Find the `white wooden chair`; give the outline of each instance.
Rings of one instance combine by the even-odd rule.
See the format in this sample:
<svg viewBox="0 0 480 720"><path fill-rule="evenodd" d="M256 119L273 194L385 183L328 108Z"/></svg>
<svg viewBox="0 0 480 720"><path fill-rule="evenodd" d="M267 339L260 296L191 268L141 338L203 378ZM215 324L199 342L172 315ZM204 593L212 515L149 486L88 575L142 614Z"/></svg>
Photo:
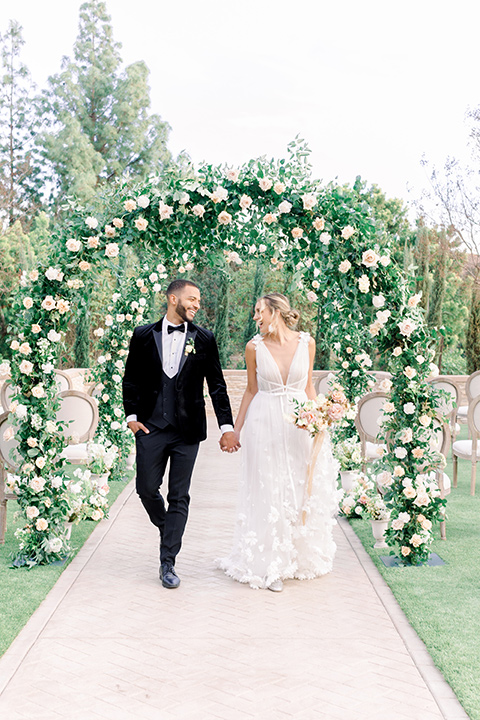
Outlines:
<svg viewBox="0 0 480 720"><path fill-rule="evenodd" d="M378 435L381 430L381 422L383 418L383 407L387 401L387 394L383 392L371 392L363 396L358 403L357 414L355 420L355 424L359 434L362 450L362 457L364 460L363 469L365 472L365 464L381 457L382 452L386 446L378 442Z"/></svg>
<svg viewBox="0 0 480 720"><path fill-rule="evenodd" d="M320 371L314 381L314 387L317 394L325 394L329 392L332 388L332 383L336 382L336 379L333 373L329 369L324 371Z"/></svg>
<svg viewBox="0 0 480 720"><path fill-rule="evenodd" d="M60 370L55 370L55 378L57 385L58 391L59 393L64 391L73 389L73 385L72 380L69 374L64 371Z"/></svg>
<svg viewBox="0 0 480 720"><path fill-rule="evenodd" d="M10 380L6 380L3 384L0 390L0 404L2 407L4 412L9 411L11 403L14 397L18 391L17 387L13 386Z"/></svg>
<svg viewBox="0 0 480 720"><path fill-rule="evenodd" d="M459 423L468 424L468 413L470 402L480 395L480 369L471 374L466 381L465 390L467 397L468 405L464 405L457 408L457 420Z"/></svg>
<svg viewBox="0 0 480 720"><path fill-rule="evenodd" d="M59 393L60 407L56 414L56 420L65 422L63 433L64 437L69 440L69 443L60 454L72 464L80 464L89 460L86 445L87 441L93 438L99 419L99 415L97 403L89 394L75 390L68 390Z"/></svg>
<svg viewBox="0 0 480 720"><path fill-rule="evenodd" d="M5 487L6 477L8 472L17 472L21 464L21 457L15 453L18 443L14 437L8 441L4 440L4 433L12 426L9 417L9 412L3 412L0 416L0 544L4 544L7 521L7 500L17 498L13 493L7 492Z"/></svg>
<svg viewBox="0 0 480 720"><path fill-rule="evenodd" d="M457 430L457 417L458 403L460 395L459 389L456 383L448 376L443 376L441 375L430 381L430 383L435 389L444 390L450 395L449 399L442 399L438 409L440 415L447 416L451 434L451 438L455 441Z"/></svg>
<svg viewBox="0 0 480 720"><path fill-rule="evenodd" d="M466 440L455 441L452 446L453 462L453 486L457 488L458 478L458 458L471 460L471 477L470 494L475 496L476 472L476 465L480 458L480 448L478 448L478 440L480 436L480 396L471 401L469 404L467 419L469 429L470 439Z"/></svg>
<svg viewBox="0 0 480 720"><path fill-rule="evenodd" d="M392 376L391 372L383 371L374 371L373 374L375 378L375 385L373 391L382 392L384 391L380 388L380 384L385 380L391 380Z"/></svg>

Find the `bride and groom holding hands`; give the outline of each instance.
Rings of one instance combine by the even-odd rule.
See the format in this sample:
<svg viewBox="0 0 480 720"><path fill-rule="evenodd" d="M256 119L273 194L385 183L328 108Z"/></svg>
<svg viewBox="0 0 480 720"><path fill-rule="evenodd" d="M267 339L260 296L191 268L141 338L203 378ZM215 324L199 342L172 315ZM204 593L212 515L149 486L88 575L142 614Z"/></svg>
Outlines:
<svg viewBox="0 0 480 720"><path fill-rule="evenodd" d="M280 591L286 578L306 579L323 575L331 570L335 549L332 533L336 508L336 467L328 438L316 463L313 490L309 496L305 493L312 440L308 434L288 422L286 417L293 409L294 402L316 398L312 377L315 343L308 333L294 331L299 318L285 297L275 292L257 300L254 316L259 332L246 346L247 384L235 426L214 335L193 322L200 305L200 289L189 280L174 280L167 288L167 311L165 317L153 324L137 327L132 335L123 383L124 406L128 425L135 435L137 472L136 490L151 520L160 532L160 578L164 587L174 589L181 583L174 566L188 517L190 482L200 442L206 438L206 419L204 393L205 379L221 433L220 448L227 453L242 449L238 504L233 547L229 555L216 561L217 566L234 579L254 587ZM170 463L166 504L160 491L168 459Z"/></svg>

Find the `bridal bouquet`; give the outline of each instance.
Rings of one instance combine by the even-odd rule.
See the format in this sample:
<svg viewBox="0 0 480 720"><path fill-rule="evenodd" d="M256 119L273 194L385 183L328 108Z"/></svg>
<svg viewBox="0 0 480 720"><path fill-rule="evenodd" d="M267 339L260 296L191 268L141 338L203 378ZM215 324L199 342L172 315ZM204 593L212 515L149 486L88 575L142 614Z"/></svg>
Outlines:
<svg viewBox="0 0 480 720"><path fill-rule="evenodd" d="M290 418L291 422L299 428L307 430L313 438L336 423L343 419L350 408L350 404L345 395L342 387L338 384L333 384L332 390L325 395L319 394L316 399L302 402L295 400L296 407Z"/></svg>

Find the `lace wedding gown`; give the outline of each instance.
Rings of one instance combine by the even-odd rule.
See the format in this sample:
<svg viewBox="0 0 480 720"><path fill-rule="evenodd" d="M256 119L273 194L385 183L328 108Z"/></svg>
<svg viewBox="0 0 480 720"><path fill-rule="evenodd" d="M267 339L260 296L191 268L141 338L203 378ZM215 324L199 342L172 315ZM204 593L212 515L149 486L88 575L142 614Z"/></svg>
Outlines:
<svg viewBox="0 0 480 720"><path fill-rule="evenodd" d="M301 331L297 348L290 367L285 386L277 364L260 335L255 337L258 392L254 397L248 409L242 433L242 458L237 517L233 549L228 556L216 561L216 565L231 577L254 588L265 588L278 579L309 579L331 572L336 547L331 534L339 496L336 483L338 465L332 456L330 440L327 432L316 464L311 497L307 497L307 467L313 442L307 431L299 429L284 418L294 410L293 398L302 401L308 399L305 392L309 365L309 335ZM305 525L302 520L304 509L306 513Z"/></svg>

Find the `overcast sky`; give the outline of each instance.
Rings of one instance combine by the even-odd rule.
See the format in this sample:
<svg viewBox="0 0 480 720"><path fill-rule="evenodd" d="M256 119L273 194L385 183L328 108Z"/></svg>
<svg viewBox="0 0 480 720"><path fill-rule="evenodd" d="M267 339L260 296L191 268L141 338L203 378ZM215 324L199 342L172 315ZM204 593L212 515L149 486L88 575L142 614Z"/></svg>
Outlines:
<svg viewBox="0 0 480 720"><path fill-rule="evenodd" d="M287 143L299 133L310 144L315 177L326 180L354 181L356 174L380 185L390 197L414 198L427 181L420 163L423 154L439 166L447 155L466 156L468 130L465 120L466 109L480 104L479 61L480 4L474 0L402 0L340 0L146 0L107 0L116 40L122 43L122 55L126 64L143 59L150 69L152 108L172 125L170 148L175 154L184 148L194 160L236 165L258 155L284 157ZM0 0L0 31L5 32L9 18L17 19L23 25L25 42L23 57L39 87L49 75L59 71L62 55L71 55L78 28L79 0Z"/></svg>

